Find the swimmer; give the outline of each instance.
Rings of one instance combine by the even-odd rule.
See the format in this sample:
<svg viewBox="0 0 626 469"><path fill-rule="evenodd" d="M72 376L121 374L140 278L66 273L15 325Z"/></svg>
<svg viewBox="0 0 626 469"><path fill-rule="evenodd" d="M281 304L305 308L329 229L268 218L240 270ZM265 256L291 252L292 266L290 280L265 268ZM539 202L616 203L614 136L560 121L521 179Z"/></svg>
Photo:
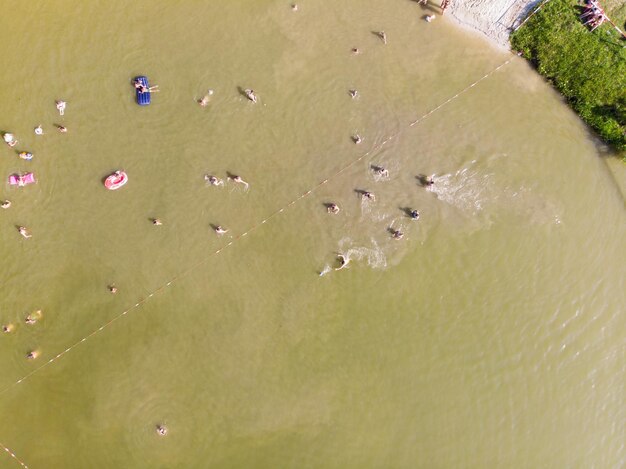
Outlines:
<svg viewBox="0 0 626 469"><path fill-rule="evenodd" d="M426 21L430 23L431 22L435 19L435 15L426 15L424 18Z"/></svg>
<svg viewBox="0 0 626 469"><path fill-rule="evenodd" d="M12 324L7 324L2 326L2 332L7 333L11 333L14 329L14 325Z"/></svg>
<svg viewBox="0 0 626 469"><path fill-rule="evenodd" d="M61 125L55 125L59 132L63 133L67 133L68 129L65 127Z"/></svg>
<svg viewBox="0 0 626 469"><path fill-rule="evenodd" d="M338 254L337 257L338 262L339 260L340 265L333 270L336 270L337 271L347 267L350 261L350 259L342 254Z"/></svg>
<svg viewBox="0 0 626 469"><path fill-rule="evenodd" d="M32 236L29 231L25 227L21 226L18 227L18 232L25 238L31 238Z"/></svg>
<svg viewBox="0 0 626 469"><path fill-rule="evenodd" d="M18 156L22 159L26 160L30 160L33 158L33 154L29 152L20 152Z"/></svg>
<svg viewBox="0 0 626 469"><path fill-rule="evenodd" d="M245 96L251 101L254 103L257 103L258 98L253 89L245 89L244 92Z"/></svg>
<svg viewBox="0 0 626 469"><path fill-rule="evenodd" d="M30 352L26 355L26 358L30 360L35 359L40 355L40 352L36 350L34 350Z"/></svg>
<svg viewBox="0 0 626 469"><path fill-rule="evenodd" d="M214 227L214 231L219 235L223 235L223 234L227 233L228 230L223 228L221 225L218 225Z"/></svg>
<svg viewBox="0 0 626 469"><path fill-rule="evenodd" d="M404 234L399 230L397 230L391 229L392 238L396 240L399 240L403 238Z"/></svg>
<svg viewBox="0 0 626 469"><path fill-rule="evenodd" d="M355 144L360 144L362 141L362 137L361 139L360 135L356 134L357 135L352 136L352 139Z"/></svg>
<svg viewBox="0 0 626 469"><path fill-rule="evenodd" d="M43 129L41 125L39 125L34 129L34 133L37 135L43 135Z"/></svg>
<svg viewBox="0 0 626 469"><path fill-rule="evenodd" d="M327 204L327 213L332 214L336 214L340 212L340 208L334 203L331 203Z"/></svg>
<svg viewBox="0 0 626 469"><path fill-rule="evenodd" d="M42 318L42 310L38 310L26 316L25 321L26 324L35 324L38 320Z"/></svg>
<svg viewBox="0 0 626 469"><path fill-rule="evenodd" d="M110 285L109 284L108 289L111 294L116 294L118 290L118 288L114 285Z"/></svg>
<svg viewBox="0 0 626 469"><path fill-rule="evenodd" d="M66 102L61 100L57 100L56 103L56 107L59 112L60 115L64 115L64 112L66 108L67 103Z"/></svg>
<svg viewBox="0 0 626 469"><path fill-rule="evenodd" d="M18 143L13 134L9 133L4 133L3 136L3 138L5 142L8 146L13 147Z"/></svg>
<svg viewBox="0 0 626 469"><path fill-rule="evenodd" d="M409 212L409 217L414 220L418 220L420 216L419 212L416 210L414 209Z"/></svg>
<svg viewBox="0 0 626 469"><path fill-rule="evenodd" d="M248 190L249 186L250 185L239 176L237 175L229 175L228 178L234 182L237 183L241 184L245 186L245 190Z"/></svg>
<svg viewBox="0 0 626 469"><path fill-rule="evenodd" d="M367 199L373 201L375 201L375 196L373 193L366 191L362 191L361 193L362 199Z"/></svg>
<svg viewBox="0 0 626 469"><path fill-rule="evenodd" d="M350 91L349 89L349 93L351 97L351 98L356 99L358 95L358 91L353 89L351 89Z"/></svg>
<svg viewBox="0 0 626 469"><path fill-rule="evenodd" d="M4 200L0 205L1 208L6 209L10 208L12 204L10 200Z"/></svg>
<svg viewBox="0 0 626 469"><path fill-rule="evenodd" d="M385 45L387 44L387 37L385 32L384 31L380 31L375 34L382 40Z"/></svg>
<svg viewBox="0 0 626 469"><path fill-rule="evenodd" d="M360 50L357 48L355 47L351 49L351 53L354 55L356 55L360 54Z"/></svg>
<svg viewBox="0 0 626 469"><path fill-rule="evenodd" d="M435 181L434 180L434 175L430 176L426 176L422 174L421 174L416 177L416 178L423 187L427 187L433 185Z"/></svg>
<svg viewBox="0 0 626 469"><path fill-rule="evenodd" d="M207 183L213 186L224 186L224 182L222 179L212 175L205 174L204 179Z"/></svg>
<svg viewBox="0 0 626 469"><path fill-rule="evenodd" d="M156 431L158 435L162 436L166 436L168 432L167 428L163 425L157 425L156 427Z"/></svg>
<svg viewBox="0 0 626 469"><path fill-rule="evenodd" d="M386 168L379 166L372 166L372 168L374 172L377 176L383 177L387 177L389 176L389 172Z"/></svg>
<svg viewBox="0 0 626 469"><path fill-rule="evenodd" d="M157 226L161 226L163 224L161 220L158 218L153 218L155 219L151 219L153 225Z"/></svg>
<svg viewBox="0 0 626 469"><path fill-rule="evenodd" d="M298 5L296 4L292 4L291 7L292 11L298 11Z"/></svg>
<svg viewBox="0 0 626 469"><path fill-rule="evenodd" d="M210 97L213 95L214 91L215 90L209 89L207 92L202 98L197 101L200 106L202 107L206 107L208 104L210 100Z"/></svg>

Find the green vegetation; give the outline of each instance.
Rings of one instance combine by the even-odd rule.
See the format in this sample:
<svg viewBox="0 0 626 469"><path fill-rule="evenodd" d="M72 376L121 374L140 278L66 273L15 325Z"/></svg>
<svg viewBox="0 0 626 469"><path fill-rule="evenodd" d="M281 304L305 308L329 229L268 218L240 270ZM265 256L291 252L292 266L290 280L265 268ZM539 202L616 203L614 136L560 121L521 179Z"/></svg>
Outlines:
<svg viewBox="0 0 626 469"><path fill-rule="evenodd" d="M520 29L510 37L513 48L522 52L524 57L532 61L540 73L549 79L566 98L577 113L609 143L619 150L626 151L626 42L610 23L606 23L591 33L579 18L582 9L578 2L570 0L551 0ZM614 2L619 8L610 8L612 3L608 0L604 3L608 17L623 31L626 17L626 3Z"/></svg>

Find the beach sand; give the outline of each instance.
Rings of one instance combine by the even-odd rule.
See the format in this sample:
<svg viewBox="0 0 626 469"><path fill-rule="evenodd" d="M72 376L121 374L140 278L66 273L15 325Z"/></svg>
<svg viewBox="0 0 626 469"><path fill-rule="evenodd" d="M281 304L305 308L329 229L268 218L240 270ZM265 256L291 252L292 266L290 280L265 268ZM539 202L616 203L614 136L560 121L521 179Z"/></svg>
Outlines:
<svg viewBox="0 0 626 469"><path fill-rule="evenodd" d="M509 48L509 35L513 28L520 24L524 19L540 1L536 0L452 0L445 14L463 26L483 34L499 47Z"/></svg>

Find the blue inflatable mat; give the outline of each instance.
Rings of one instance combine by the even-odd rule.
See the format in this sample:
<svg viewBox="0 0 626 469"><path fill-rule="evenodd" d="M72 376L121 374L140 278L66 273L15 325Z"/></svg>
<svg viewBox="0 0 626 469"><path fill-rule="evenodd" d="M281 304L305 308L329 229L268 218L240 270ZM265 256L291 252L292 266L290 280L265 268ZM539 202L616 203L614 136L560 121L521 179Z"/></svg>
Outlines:
<svg viewBox="0 0 626 469"><path fill-rule="evenodd" d="M151 101L151 95L150 91L145 92L141 92L141 89L136 89L136 100L138 105L143 106L149 105ZM135 78L135 81L139 81L142 85L148 88L149 86L147 77L143 76L139 76Z"/></svg>

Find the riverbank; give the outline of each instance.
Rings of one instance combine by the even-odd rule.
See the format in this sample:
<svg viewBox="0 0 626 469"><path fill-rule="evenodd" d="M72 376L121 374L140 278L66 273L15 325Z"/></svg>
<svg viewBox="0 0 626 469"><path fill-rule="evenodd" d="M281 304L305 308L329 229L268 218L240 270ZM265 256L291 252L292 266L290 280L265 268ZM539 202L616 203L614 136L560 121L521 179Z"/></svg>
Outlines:
<svg viewBox="0 0 626 469"><path fill-rule="evenodd" d="M539 73L551 81L581 118L600 135L602 139L621 152L626 151L626 73L626 53L624 49L624 38L608 20L592 32L579 18L583 10L574 0L554 0L548 3L522 27L511 36L511 45L533 63ZM626 18L626 6L622 4L609 10L607 1L605 13L618 24L622 24Z"/></svg>

